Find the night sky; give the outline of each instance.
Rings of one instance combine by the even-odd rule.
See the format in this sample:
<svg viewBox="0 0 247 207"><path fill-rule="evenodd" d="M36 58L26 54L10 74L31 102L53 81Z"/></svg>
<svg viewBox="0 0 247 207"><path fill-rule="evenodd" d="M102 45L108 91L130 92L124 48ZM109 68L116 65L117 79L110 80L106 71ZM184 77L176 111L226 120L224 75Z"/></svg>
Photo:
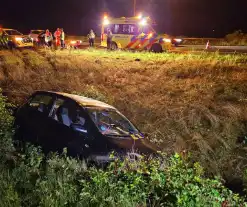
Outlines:
<svg viewBox="0 0 247 207"><path fill-rule="evenodd" d="M0 0L0 24L5 27L16 28L24 33L28 33L30 29L44 29L48 28L52 31L58 27L64 28L66 33L73 35L85 35L91 28L99 32L100 19L104 11L108 12L113 16L117 17L124 16L129 16L133 14L133 0L41 0ZM201 36L208 37L213 36L220 37L239 29L247 33L247 0L137 0L137 11L144 11L154 18L157 22L156 31L176 35L195 36L199 37Z"/></svg>

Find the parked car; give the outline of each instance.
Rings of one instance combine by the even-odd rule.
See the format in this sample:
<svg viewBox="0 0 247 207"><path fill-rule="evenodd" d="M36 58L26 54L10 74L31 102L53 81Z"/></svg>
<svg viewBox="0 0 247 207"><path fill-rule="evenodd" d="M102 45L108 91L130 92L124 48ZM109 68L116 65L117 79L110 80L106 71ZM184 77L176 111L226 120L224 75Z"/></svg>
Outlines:
<svg viewBox="0 0 247 207"><path fill-rule="evenodd" d="M137 157L143 154L155 154L159 149L146 139L142 133L122 114L114 107L105 103L92 99L76 95L64 93L44 91L36 91L28 100L28 101L15 112L15 129L16 127L15 139L23 143L28 142L42 147L45 153L53 151L61 153L65 147L67 149L68 155L105 163L111 160L110 155L113 150L121 157L129 154Z"/></svg>
<svg viewBox="0 0 247 207"><path fill-rule="evenodd" d="M11 48L18 48L29 47L33 47L33 43L31 39L27 36L24 35L18 31L14 29L12 29L2 28L3 32L2 36L6 41L6 47Z"/></svg>
<svg viewBox="0 0 247 207"><path fill-rule="evenodd" d="M67 40L66 43L67 48L69 49L73 48L71 49L79 49L82 44L82 41L80 40Z"/></svg>
<svg viewBox="0 0 247 207"><path fill-rule="evenodd" d="M43 30L31 30L29 36L33 41L34 42L38 42L38 37L40 34L46 32Z"/></svg>

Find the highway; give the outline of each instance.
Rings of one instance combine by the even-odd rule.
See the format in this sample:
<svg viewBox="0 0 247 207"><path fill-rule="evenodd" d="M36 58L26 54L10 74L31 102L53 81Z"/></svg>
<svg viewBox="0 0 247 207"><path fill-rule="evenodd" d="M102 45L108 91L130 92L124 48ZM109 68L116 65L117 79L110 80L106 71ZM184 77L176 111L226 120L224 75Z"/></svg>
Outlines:
<svg viewBox="0 0 247 207"><path fill-rule="evenodd" d="M206 50L206 45L180 45L180 46L173 48L172 51L177 52L195 52L199 51L214 52L219 51L217 52L224 53L247 53L247 46L211 46L207 49Z"/></svg>

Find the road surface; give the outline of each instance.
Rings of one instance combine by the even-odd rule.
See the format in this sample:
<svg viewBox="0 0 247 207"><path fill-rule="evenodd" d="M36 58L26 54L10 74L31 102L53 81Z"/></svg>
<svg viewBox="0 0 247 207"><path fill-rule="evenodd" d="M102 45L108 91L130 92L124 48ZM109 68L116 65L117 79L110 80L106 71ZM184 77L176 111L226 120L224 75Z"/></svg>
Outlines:
<svg viewBox="0 0 247 207"><path fill-rule="evenodd" d="M247 53L247 46L211 46L207 49L206 50L206 45L181 45L177 47L172 49L172 51L177 52L192 52L199 51L214 52L219 51L221 53Z"/></svg>

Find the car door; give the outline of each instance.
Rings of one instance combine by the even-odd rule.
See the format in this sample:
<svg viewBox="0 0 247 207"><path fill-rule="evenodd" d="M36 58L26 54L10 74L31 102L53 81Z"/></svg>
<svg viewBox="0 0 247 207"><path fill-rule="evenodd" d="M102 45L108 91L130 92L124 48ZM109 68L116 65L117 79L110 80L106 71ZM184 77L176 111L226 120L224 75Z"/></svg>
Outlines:
<svg viewBox="0 0 247 207"><path fill-rule="evenodd" d="M21 123L25 129L25 133L24 136L25 141L30 142L36 145L39 145L43 147L44 143L45 133L44 129L46 128L45 126L47 122L48 116L52 106L53 100L53 96L49 94L45 94L39 93L33 96L26 105L22 113L23 119L22 118L23 123Z"/></svg>
<svg viewBox="0 0 247 207"><path fill-rule="evenodd" d="M80 108L76 102L67 98L63 97L57 97L53 106L53 108L49 116L47 127L46 131L49 133L46 139L46 151L52 151L60 153L62 152L64 148L68 148L68 154L74 156L80 155L80 153L83 153L84 149L89 146L84 142L87 138L86 121L85 119L83 125L78 124L77 116L78 111ZM72 127L73 125L77 126L78 130Z"/></svg>

